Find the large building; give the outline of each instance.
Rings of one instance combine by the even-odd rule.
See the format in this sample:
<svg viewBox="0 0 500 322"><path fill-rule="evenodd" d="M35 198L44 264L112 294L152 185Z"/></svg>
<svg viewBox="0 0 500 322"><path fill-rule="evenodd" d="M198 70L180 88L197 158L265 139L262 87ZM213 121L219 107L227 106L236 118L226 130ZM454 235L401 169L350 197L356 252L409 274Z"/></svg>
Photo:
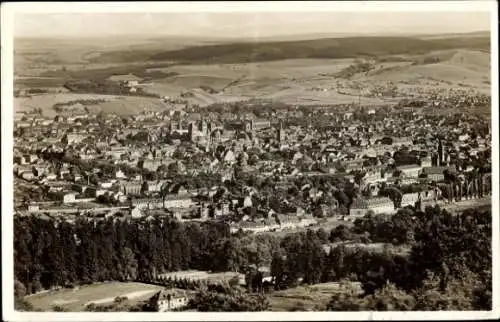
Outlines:
<svg viewBox="0 0 500 322"><path fill-rule="evenodd" d="M392 201L392 200L386 197L376 197L378 198L363 199L359 199L353 202L351 206L349 214L352 216L361 217L371 212L375 214L393 214L396 210Z"/></svg>

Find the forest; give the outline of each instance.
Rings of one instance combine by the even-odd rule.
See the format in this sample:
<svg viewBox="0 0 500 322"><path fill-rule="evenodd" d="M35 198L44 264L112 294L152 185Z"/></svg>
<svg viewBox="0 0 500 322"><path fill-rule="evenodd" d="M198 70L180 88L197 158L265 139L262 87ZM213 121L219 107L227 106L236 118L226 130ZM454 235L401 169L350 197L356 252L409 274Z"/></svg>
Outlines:
<svg viewBox="0 0 500 322"><path fill-rule="evenodd" d="M365 294L361 297L344 292L341 298L332 299L328 310L363 309L391 309L393 304L410 310L425 309L491 309L491 211L468 210L459 215L453 215L437 207L427 207L424 212L409 207L392 216L370 216L357 220L351 229L341 225L329 232L323 230L290 233L282 237L241 233L230 235L227 224L214 222L204 224L179 222L169 218L125 221L109 219L97 222L82 218L74 223L41 219L34 216L14 218L14 254L16 297L56 287L69 287L101 281L155 281L160 273L190 269L213 271L230 271L246 273L249 294L258 294L293 287L301 283L310 284L335 281L360 281ZM324 247L342 241L361 243L383 242L393 246L407 245L410 253L399 253L389 248L377 251L361 247L347 247L341 243ZM265 288L258 268L269 266L274 286ZM208 305L199 298L210 300L215 294L206 291L197 298L199 308L218 311L220 307ZM388 292L405 296L382 296Z"/></svg>

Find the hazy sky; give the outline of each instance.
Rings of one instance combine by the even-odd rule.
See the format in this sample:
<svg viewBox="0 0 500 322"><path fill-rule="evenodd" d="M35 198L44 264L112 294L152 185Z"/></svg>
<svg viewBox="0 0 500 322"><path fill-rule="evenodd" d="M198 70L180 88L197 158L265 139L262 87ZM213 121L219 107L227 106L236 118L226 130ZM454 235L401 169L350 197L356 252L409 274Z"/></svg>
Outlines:
<svg viewBox="0 0 500 322"><path fill-rule="evenodd" d="M490 16L488 12L296 12L236 12L232 13L222 12L205 13L96 13L54 14L41 13L33 14L16 14L14 18L14 33L16 37L85 37L127 35L131 34L149 36L168 35L191 36L246 37L319 33L404 33L421 34L470 32L490 29Z"/></svg>

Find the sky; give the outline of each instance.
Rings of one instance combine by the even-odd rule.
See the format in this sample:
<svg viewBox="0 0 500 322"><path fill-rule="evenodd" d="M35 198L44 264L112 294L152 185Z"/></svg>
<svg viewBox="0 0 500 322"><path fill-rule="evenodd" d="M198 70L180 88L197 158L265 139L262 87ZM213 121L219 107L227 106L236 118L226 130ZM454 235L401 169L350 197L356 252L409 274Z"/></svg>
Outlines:
<svg viewBox="0 0 500 322"><path fill-rule="evenodd" d="M252 12L234 12L138 13L64 13L60 14L38 13L16 13L14 17L14 37L84 37L134 35L154 37L163 35L176 36L223 37L235 38L242 37L270 37L280 35L307 34L319 33L346 34L419 34L458 33L490 30L490 14L486 12L467 12Z"/></svg>

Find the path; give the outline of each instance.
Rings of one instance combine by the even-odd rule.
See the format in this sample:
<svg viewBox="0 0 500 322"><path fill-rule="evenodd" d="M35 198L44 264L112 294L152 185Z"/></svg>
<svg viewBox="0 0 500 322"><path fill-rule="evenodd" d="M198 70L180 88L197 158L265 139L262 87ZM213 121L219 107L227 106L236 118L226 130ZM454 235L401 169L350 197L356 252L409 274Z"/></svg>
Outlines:
<svg viewBox="0 0 500 322"><path fill-rule="evenodd" d="M120 297L127 297L127 299L139 298L150 293L156 292L159 290L153 289L149 290L148 290L132 292L120 295ZM84 305L87 306L93 303L94 304L102 304L112 302L114 301L116 297L107 297L109 298L105 298L93 301L89 301Z"/></svg>

